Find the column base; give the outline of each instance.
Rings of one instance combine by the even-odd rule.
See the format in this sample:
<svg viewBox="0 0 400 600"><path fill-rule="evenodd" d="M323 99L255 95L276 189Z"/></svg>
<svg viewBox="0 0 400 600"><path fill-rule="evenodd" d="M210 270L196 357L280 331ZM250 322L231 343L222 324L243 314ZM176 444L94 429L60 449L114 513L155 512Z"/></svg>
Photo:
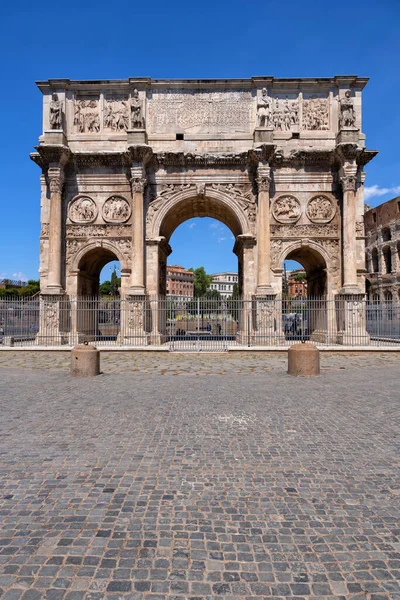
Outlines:
<svg viewBox="0 0 400 600"><path fill-rule="evenodd" d="M146 295L143 293L137 293L133 294L129 293L121 302L121 324L120 331L117 337L117 343L122 345L145 346L148 344L148 334L146 331Z"/></svg>
<svg viewBox="0 0 400 600"><path fill-rule="evenodd" d="M65 345L69 343L69 307L63 303L65 299L61 292L50 294L41 294L40 302L39 331L35 339L35 344L48 346Z"/></svg>
<svg viewBox="0 0 400 600"><path fill-rule="evenodd" d="M41 295L44 296L48 295L49 296L56 296L65 295L65 291L63 287L60 285L49 285L43 290L41 290Z"/></svg>
<svg viewBox="0 0 400 600"><path fill-rule="evenodd" d="M279 342L280 335L278 335L280 319L280 315L278 315L278 308L280 311L280 304L276 300L276 295L273 291L269 294L259 294L257 289L257 293L254 298L253 319L253 329L251 333L251 338L254 345L264 346L277 345Z"/></svg>
<svg viewBox="0 0 400 600"><path fill-rule="evenodd" d="M345 293L338 294L336 301L338 320L338 324L337 343L341 345L358 346L370 345L370 337L366 329L366 309L364 295L359 292L353 294Z"/></svg>

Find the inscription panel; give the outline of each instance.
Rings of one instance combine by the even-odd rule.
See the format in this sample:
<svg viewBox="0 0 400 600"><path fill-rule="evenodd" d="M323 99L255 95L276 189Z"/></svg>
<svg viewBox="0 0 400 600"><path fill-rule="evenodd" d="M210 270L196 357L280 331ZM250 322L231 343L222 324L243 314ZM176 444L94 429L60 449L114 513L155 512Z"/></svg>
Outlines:
<svg viewBox="0 0 400 600"><path fill-rule="evenodd" d="M252 96L250 91L237 89L216 91L206 90L193 91L189 90L171 90L153 91L148 104L148 110L149 128L152 133L166 134L181 131L194 134L223 133L235 132L240 133L250 133L252 102Z"/></svg>

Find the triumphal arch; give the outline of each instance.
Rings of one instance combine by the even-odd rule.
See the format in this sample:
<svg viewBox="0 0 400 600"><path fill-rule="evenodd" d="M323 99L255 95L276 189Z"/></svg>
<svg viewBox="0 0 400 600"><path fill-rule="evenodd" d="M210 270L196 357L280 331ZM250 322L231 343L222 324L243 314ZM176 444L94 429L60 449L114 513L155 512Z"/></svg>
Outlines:
<svg viewBox="0 0 400 600"><path fill-rule="evenodd" d="M178 225L192 217L211 216L225 223L235 236L234 252L238 255L240 294L255 301L251 314L253 330L263 327L279 336L279 319L272 308L282 291L282 264L285 259L299 260L307 271L309 295L341 299L342 311L336 322L337 340L344 342L351 328L362 326L363 316L359 306L364 293L364 167L377 152L366 150L362 125L362 91L368 80L352 75L318 79L282 79L271 77L222 80L158 80L138 77L124 80L74 81L59 79L37 82L43 96L43 132L32 158L41 168L41 205L40 268L43 326L55 323L64 337L57 309L60 298L97 295L100 269L112 259L121 261L121 294L129 308L123 343L129 343L129 327L143 328L153 343L162 338L162 318L155 316L148 326L142 312L148 298L165 294L165 275L170 237Z"/></svg>

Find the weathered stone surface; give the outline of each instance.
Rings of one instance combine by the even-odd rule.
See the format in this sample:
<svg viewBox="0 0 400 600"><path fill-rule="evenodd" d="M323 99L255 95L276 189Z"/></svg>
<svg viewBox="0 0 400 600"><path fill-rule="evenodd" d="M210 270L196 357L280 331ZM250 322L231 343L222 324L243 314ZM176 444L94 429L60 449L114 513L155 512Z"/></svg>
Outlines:
<svg viewBox="0 0 400 600"><path fill-rule="evenodd" d="M97 293L99 270L111 253L123 264L122 294L163 294L164 251L154 252L154 241L164 237L166 245L176 227L189 217L208 216L222 220L231 230L236 240L234 251L238 255L241 294L281 293L282 262L286 257L306 261L305 269L313 280L323 271L328 274L317 293L363 292L363 274L360 261L364 251L363 238L356 234L356 223L363 223L363 167L376 153L365 151L361 122L361 94L367 80L349 75L323 79L284 79L265 77L248 79L179 81L142 79L84 82L57 80L38 82L44 98L43 134L33 159L42 167L42 204L41 283L43 292L88 295ZM126 224L131 243L126 255L117 243L106 247L118 224ZM282 252L272 261L271 232L282 244ZM66 225L69 236L82 238L79 244L67 246L61 233ZM338 243L327 252L324 239L333 237ZM94 253L90 241L93 229L99 242ZM254 244L243 246L241 236L253 236ZM56 144L54 135L64 136Z"/></svg>

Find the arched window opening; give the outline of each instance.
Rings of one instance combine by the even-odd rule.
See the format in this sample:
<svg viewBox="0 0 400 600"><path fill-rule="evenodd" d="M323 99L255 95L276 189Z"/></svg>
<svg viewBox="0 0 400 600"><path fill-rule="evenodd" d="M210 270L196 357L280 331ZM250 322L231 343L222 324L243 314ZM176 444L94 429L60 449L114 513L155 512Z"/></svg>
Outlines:
<svg viewBox="0 0 400 600"><path fill-rule="evenodd" d="M378 273L379 269L378 253L376 248L375 247L372 251L372 256L371 254L372 260L372 272L374 273Z"/></svg>
<svg viewBox="0 0 400 600"><path fill-rule="evenodd" d="M392 264L391 251L390 247L386 246L388 247L383 248L382 253L383 253L384 265L385 269L384 272L389 275L392 271Z"/></svg>
<svg viewBox="0 0 400 600"><path fill-rule="evenodd" d="M382 229L382 239L384 242L392 240L391 239L391 231L389 227L385 227L387 228Z"/></svg>

